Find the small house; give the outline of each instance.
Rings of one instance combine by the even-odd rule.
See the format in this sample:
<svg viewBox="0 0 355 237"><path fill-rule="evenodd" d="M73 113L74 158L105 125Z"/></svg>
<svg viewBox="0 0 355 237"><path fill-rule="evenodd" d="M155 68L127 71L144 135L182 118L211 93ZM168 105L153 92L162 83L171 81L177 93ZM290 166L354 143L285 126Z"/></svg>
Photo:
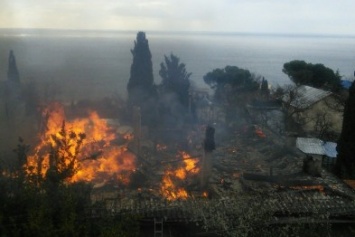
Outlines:
<svg viewBox="0 0 355 237"><path fill-rule="evenodd" d="M298 137L296 140L296 147L303 152L306 156L310 156L314 158L314 160L321 161L322 166L327 168L331 168L336 162L337 153L336 148L337 144L333 142L325 142L317 138L310 138Z"/></svg>
<svg viewBox="0 0 355 237"><path fill-rule="evenodd" d="M295 122L299 124L305 132L318 133L325 129L338 135L341 131L343 118L342 107L338 102L337 95L333 94L332 92L308 86L302 85L291 91L282 98L283 104L284 106L292 116Z"/></svg>

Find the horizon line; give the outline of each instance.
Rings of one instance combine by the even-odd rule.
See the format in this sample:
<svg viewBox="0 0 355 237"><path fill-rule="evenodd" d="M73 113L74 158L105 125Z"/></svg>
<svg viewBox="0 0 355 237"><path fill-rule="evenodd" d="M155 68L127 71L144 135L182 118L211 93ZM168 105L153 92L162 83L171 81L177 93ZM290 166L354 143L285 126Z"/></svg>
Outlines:
<svg viewBox="0 0 355 237"><path fill-rule="evenodd" d="M344 38L355 38L355 34L350 34L328 33L309 33L305 32L303 33L281 32L261 32L249 31L251 32L243 31L207 31L203 30L199 31L185 30L130 30L108 29L91 29L55 28L4 28L0 27L0 31L19 31L50 32L67 32L96 33L101 32L110 33L136 33L141 31L143 32L157 34L179 34L202 35L220 35L231 36L235 35L256 36L269 36L292 37L320 37L335 38L339 37Z"/></svg>

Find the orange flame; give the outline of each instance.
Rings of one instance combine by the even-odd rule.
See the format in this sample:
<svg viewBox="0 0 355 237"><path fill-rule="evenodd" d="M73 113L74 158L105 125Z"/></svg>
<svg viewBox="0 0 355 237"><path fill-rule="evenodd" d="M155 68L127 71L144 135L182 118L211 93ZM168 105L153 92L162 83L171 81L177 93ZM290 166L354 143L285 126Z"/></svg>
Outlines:
<svg viewBox="0 0 355 237"><path fill-rule="evenodd" d="M194 175L198 173L199 169L197 166L198 160L191 158L191 156L185 152L179 152L183 162L184 166L180 167L175 170L168 169L164 174L160 188L161 193L167 200L172 201L178 199L182 199L184 200L188 198L188 194L186 190L182 187L181 183L186 179L188 175Z"/></svg>
<svg viewBox="0 0 355 237"><path fill-rule="evenodd" d="M68 141L68 151L63 156L67 158L65 162L67 166L74 156L78 156L73 167L76 172L69 178L68 182L87 181L101 182L110 179L120 180L123 183L127 184L130 180L124 174L135 169L135 156L131 153L127 151L127 143L132 138L132 134L125 134L123 137L127 142L121 146L111 144L118 138L114 128L109 126L105 120L100 118L96 112L92 111L87 118L82 118L65 122L65 129L70 133ZM49 151L51 146L56 147L56 138L62 139L66 139L61 132L63 123L66 120L63 106L59 103L53 103L43 111L43 115L46 120L42 130L40 141L35 147L32 154L28 157L26 166L25 167L29 175L37 175L44 178L50 166L50 158ZM85 138L80 145L78 139L74 139L75 134L85 134ZM76 151L76 147L81 148Z"/></svg>
<svg viewBox="0 0 355 237"><path fill-rule="evenodd" d="M161 194L168 200L173 201L171 200L182 199L187 199L188 195L186 190L182 188L177 188L173 181L174 176L175 177L180 178L175 175L177 174L172 171L168 170L167 170L164 175L162 182L161 189Z"/></svg>
<svg viewBox="0 0 355 237"><path fill-rule="evenodd" d="M182 157L185 164L185 169L187 172L191 172L193 174L197 174L199 171L200 170L197 164L200 161L197 159L192 159L190 155L187 153L183 151L179 153Z"/></svg>

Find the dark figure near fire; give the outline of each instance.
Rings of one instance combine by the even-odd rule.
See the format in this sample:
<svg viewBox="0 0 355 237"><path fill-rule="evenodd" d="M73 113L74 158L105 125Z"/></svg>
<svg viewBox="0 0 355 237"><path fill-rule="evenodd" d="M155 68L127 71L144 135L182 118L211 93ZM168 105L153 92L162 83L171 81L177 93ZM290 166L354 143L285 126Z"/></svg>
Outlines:
<svg viewBox="0 0 355 237"><path fill-rule="evenodd" d="M206 189L208 185L208 181L210 176L211 176L212 164L212 151L215 150L215 143L214 138L215 130L212 126L208 125L206 128L206 130L204 142L204 154L201 161L201 181L200 183L201 189Z"/></svg>

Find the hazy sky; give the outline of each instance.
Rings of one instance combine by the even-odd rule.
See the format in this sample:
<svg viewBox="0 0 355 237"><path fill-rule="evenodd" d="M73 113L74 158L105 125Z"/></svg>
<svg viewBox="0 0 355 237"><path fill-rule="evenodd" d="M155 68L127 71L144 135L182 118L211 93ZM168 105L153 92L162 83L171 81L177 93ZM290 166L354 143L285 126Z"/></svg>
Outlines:
<svg viewBox="0 0 355 237"><path fill-rule="evenodd" d="M281 33L339 34L355 35L355 0L350 0L0 0L0 28L49 28L72 29L139 30L202 31Z"/></svg>

